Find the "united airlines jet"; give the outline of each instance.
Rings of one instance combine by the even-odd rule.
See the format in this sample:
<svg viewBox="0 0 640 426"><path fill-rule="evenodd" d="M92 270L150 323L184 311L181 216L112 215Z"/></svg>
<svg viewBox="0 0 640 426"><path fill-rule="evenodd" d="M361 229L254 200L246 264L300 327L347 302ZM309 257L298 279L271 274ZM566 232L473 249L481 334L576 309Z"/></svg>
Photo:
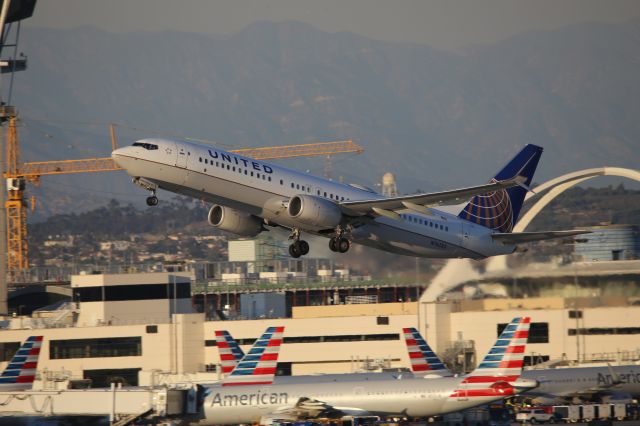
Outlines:
<svg viewBox="0 0 640 426"><path fill-rule="evenodd" d="M227 152L205 145L161 139L145 139L112 152L112 159L133 177L133 182L151 193L146 202L151 206L159 204L155 191L159 188L214 203L208 214L208 221L213 227L245 237L253 237L270 227L279 226L291 230L289 252L294 259L309 253L309 245L302 237L303 233L328 237L331 251L346 253L353 242L404 255L435 258L466 258L479 259L513 252L519 243L578 235L587 232L579 230L540 232L512 233L543 148L528 144L487 184L454 190L394 197L385 197L361 186L344 184ZM436 207L464 202L454 213Z"/></svg>
<svg viewBox="0 0 640 426"><path fill-rule="evenodd" d="M222 424L259 423L264 425L278 422L320 418L331 418L338 419L348 416L413 417L427 417L465 409L505 398L536 386L537 382L520 379L530 320L526 317L515 319L506 327L494 346L475 371L463 377L443 377L426 380L418 379L400 380L393 378L382 380L363 380L328 382L320 382L309 376L306 382L288 383L274 381L278 351L281 344L283 327L271 327L222 383L207 388L204 406L204 424Z"/></svg>

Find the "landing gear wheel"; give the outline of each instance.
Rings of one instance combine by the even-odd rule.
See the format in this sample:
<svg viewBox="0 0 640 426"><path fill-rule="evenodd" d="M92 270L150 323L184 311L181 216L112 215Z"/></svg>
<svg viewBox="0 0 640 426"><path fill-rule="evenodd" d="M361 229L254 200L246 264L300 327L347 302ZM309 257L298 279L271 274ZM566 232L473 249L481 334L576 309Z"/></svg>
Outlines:
<svg viewBox="0 0 640 426"><path fill-rule="evenodd" d="M297 242L293 242L289 247L289 253L291 257L295 258L299 258L302 254L301 248L299 243Z"/></svg>
<svg viewBox="0 0 640 426"><path fill-rule="evenodd" d="M344 238L340 238L338 242L337 243L337 248L340 253L346 253L349 249L351 245L350 241L348 239Z"/></svg>
<svg viewBox="0 0 640 426"><path fill-rule="evenodd" d="M301 255L307 255L309 252L309 245L306 241L302 240L299 240L298 243L300 249Z"/></svg>
<svg viewBox="0 0 640 426"><path fill-rule="evenodd" d="M147 197L146 202L147 205L150 206L154 206L158 205L159 201L157 197L154 195Z"/></svg>
<svg viewBox="0 0 640 426"><path fill-rule="evenodd" d="M334 252L338 252L338 247L337 240L335 237L331 237L329 242L329 246L330 250Z"/></svg>

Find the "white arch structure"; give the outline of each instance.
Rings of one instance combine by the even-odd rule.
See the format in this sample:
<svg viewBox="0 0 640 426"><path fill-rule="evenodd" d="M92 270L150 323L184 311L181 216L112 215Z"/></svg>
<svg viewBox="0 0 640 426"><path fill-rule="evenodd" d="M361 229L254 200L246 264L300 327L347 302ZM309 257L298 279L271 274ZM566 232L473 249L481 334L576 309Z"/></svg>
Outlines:
<svg viewBox="0 0 640 426"><path fill-rule="evenodd" d="M518 220L512 232L523 232L540 211L559 195L568 189L584 181L601 176L614 176L628 178L640 182L640 171L636 170L616 167L601 167L582 170L566 174L550 180L534 188L534 192L529 192L525 198L525 202L541 194L546 193ZM474 269L469 259L450 259L434 278L420 299L421 303L435 301L442 294L465 282L481 277L481 274ZM496 256L487 263L486 272L488 273L507 269L506 256Z"/></svg>

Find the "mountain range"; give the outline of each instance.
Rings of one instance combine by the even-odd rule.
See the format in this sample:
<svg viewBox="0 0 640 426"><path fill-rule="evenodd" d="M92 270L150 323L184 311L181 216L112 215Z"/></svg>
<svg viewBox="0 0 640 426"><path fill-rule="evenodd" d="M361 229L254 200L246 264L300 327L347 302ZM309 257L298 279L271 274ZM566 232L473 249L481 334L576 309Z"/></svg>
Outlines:
<svg viewBox="0 0 640 426"><path fill-rule="evenodd" d="M485 182L527 142L546 148L535 180L540 182L567 172L602 165L638 168L640 155L640 19L620 23L582 23L555 30L522 33L498 43L451 52L416 44L378 41L347 32L329 33L299 22L255 22L237 33L226 36L172 32L111 33L85 26L65 31L24 26L19 48L28 56L28 70L16 75L12 103L20 109L20 133L23 161L109 156L110 145L106 123L117 122L120 145L148 136L188 137L209 140L223 148L266 146L331 140L352 139L365 148L365 154L334 157L332 177L374 186L388 170L396 174L400 192L442 190ZM132 187L124 172L44 178L42 187L33 189L42 202L40 217L55 212L86 210L115 197L143 207L145 193ZM322 175L322 158L282 160L283 164Z"/></svg>

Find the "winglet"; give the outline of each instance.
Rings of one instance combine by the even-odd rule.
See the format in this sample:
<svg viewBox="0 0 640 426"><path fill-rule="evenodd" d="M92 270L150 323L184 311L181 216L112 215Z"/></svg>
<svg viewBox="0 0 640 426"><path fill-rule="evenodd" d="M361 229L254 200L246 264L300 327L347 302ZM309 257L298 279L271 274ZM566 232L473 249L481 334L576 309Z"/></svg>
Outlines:
<svg viewBox="0 0 640 426"><path fill-rule="evenodd" d="M433 351L420 334L416 328L403 328L404 335L412 370L415 373L424 375L429 374L433 374L441 376L452 376L452 374Z"/></svg>
<svg viewBox="0 0 640 426"><path fill-rule="evenodd" d="M43 336L30 336L21 346L15 354L5 369L0 377L0 383L33 383L37 367Z"/></svg>
<svg viewBox="0 0 640 426"><path fill-rule="evenodd" d="M215 333L217 346L219 351L221 368L223 374L228 374L235 368L237 364L245 355L244 353L238 344L229 333L227 330L216 330Z"/></svg>
<svg viewBox="0 0 640 426"><path fill-rule="evenodd" d="M236 386L251 385L272 384L275 376L279 351L282 341L282 336L284 331L284 327L269 327L265 332L254 344L250 350L227 377L222 382L222 386Z"/></svg>

